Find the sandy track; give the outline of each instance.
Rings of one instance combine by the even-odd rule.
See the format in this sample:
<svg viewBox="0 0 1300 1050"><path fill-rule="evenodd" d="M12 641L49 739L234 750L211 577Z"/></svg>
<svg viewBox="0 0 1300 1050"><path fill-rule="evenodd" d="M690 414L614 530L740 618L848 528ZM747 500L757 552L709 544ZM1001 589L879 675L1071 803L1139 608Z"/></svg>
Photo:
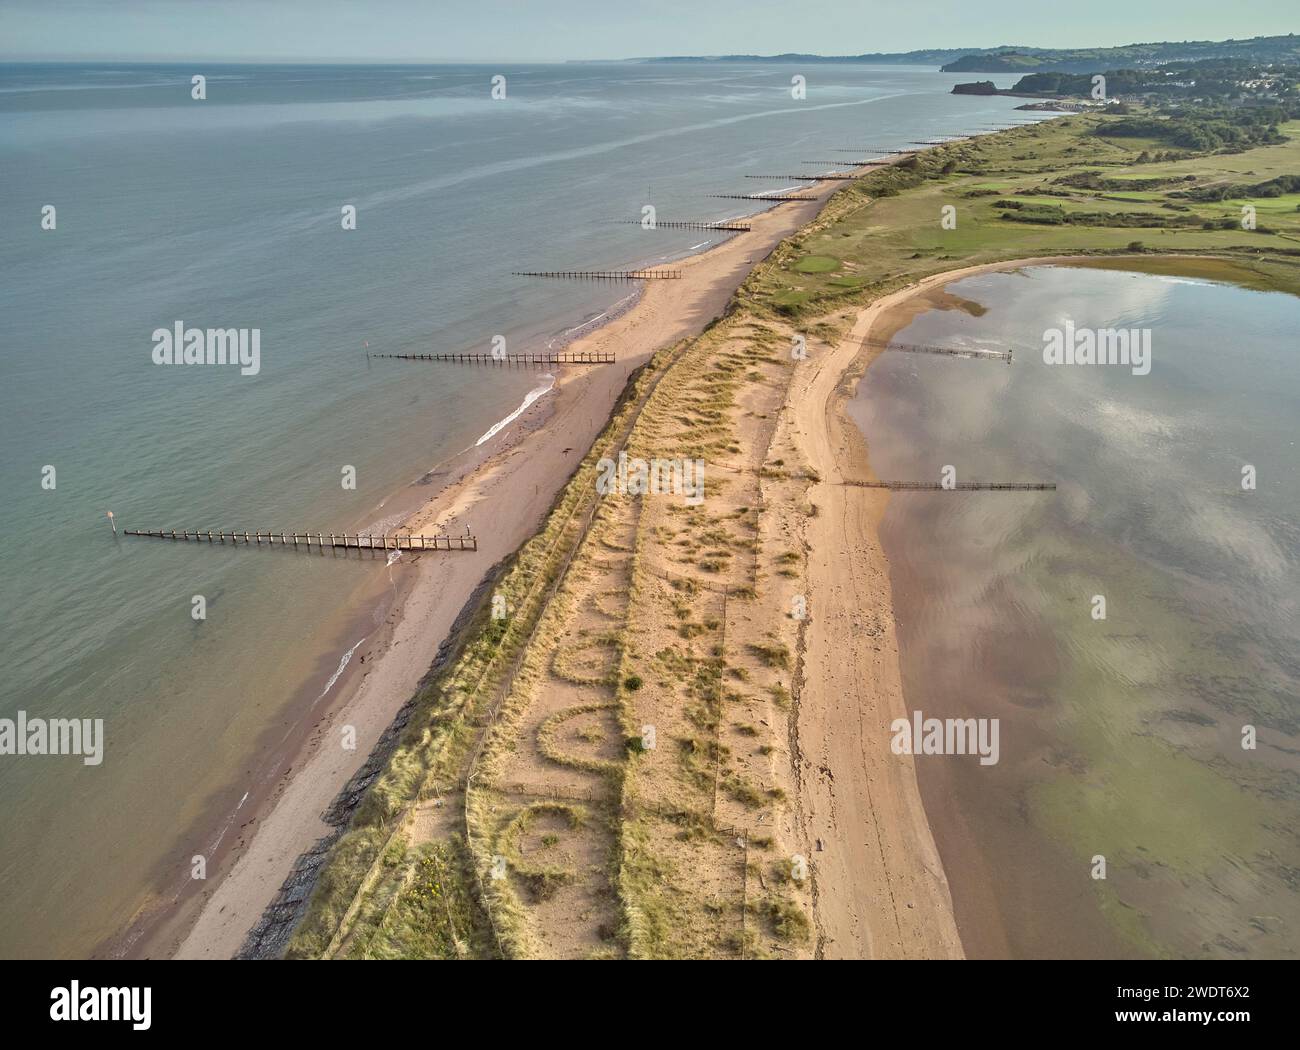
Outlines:
<svg viewBox="0 0 1300 1050"><path fill-rule="evenodd" d="M891 754L889 724L905 715L887 567L876 533L888 494L839 484L845 477L866 477L865 445L841 409L861 342L888 300L861 313L849 336L804 372L792 392L791 403L800 446L821 479L808 493L819 512L806 523L811 620L805 634L797 732L801 770L801 809L806 839L811 844L817 890L815 912L823 958L953 958L962 956L947 883L921 802L911 757Z"/></svg>

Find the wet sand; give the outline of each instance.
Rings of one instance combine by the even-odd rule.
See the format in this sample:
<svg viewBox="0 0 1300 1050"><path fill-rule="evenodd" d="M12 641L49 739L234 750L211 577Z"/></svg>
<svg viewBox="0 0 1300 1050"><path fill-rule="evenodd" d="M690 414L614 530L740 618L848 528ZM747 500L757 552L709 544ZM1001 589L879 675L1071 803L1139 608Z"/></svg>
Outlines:
<svg viewBox="0 0 1300 1050"><path fill-rule="evenodd" d="M926 817L924 835L937 847L943 870L951 875L950 915L967 956L975 958L1043 957L1057 951L1083 958L1131 958L1132 947L1120 941L1106 924L1097 922L1095 901L1060 876L1074 861L1059 844L1036 840L1031 851L1016 827L991 812L973 819L974 808L961 802L988 790L988 781L978 766L967 763L929 763L915 781ZM850 342L870 336L876 345L864 348L847 373L840 401L842 476L875 479L860 427L849 418L855 389L880 352L878 348L922 314L939 308L977 312L982 308L946 290L949 285L978 274L1038 265L1119 265L1122 259L1069 256L1026 259L962 268L929 277L876 302L859 314ZM880 527L890 496L885 491L841 489L843 504L867 504L873 520L865 569L885 592L887 639L893 653L886 679L902 704L901 716L911 714L905 697L917 693L917 684L901 673L897 652L899 623L919 622L925 579L893 572L881 544ZM1031 683L1050 676L1052 658L1049 641L1032 637L1031 624L1021 624L1006 651L987 656L1012 663L1017 681ZM1026 696L992 697L993 706L979 712L1018 725L1020 750L1040 762L1051 762L1059 744L1018 717L1019 705L1032 701ZM940 654L911 654L926 665L929 695L958 696L971 687L964 665L957 676L945 676ZM1077 931L1068 947L1057 940L1045 947L1046 932L1025 921L1025 915L1047 915ZM994 870L987 860L992 856L1017 858L1006 870ZM966 717L974 712L954 710L933 713ZM1015 917L1003 912L1014 906Z"/></svg>
<svg viewBox="0 0 1300 1050"><path fill-rule="evenodd" d="M975 831L952 828L940 791L921 792L913 756L895 756L880 744L889 739L892 719L911 717L903 686L890 569L878 533L890 496L887 491L843 485L846 480L875 480L863 434L847 413L854 391L884 343L923 312L938 307L963 308L963 301L944 291L947 284L978 273L1067 260L1057 257L966 267L934 275L880 299L856 314L850 333L798 380L790 398L797 441L821 479L808 494L818 511L809 524L810 603L818 627L809 632L798 732L802 761L834 772L834 776L805 778L800 801L809 841L824 837L837 847L818 863L825 867L815 904L818 926L828 932L827 958L961 958L968 935L981 946L981 954L1007 954L987 948L1000 929L991 888L998 874L983 869L969 838ZM961 873L964 909L961 929L933 828L942 829L948 865Z"/></svg>

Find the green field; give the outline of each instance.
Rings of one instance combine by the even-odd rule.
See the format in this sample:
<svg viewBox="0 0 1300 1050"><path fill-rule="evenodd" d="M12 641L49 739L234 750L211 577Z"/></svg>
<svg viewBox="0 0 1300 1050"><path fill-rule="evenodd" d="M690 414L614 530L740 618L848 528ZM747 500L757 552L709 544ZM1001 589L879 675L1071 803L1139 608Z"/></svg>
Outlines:
<svg viewBox="0 0 1300 1050"><path fill-rule="evenodd" d="M912 162L873 172L837 193L818 220L778 248L773 265L759 268L741 292L748 304L789 316L812 317L875 297L927 275L967 265L1055 254L1212 254L1231 259L1258 285L1300 292L1300 194L1202 203L1172 195L1178 192L1230 184L1258 184L1283 175L1300 174L1300 120L1281 126L1289 142L1230 154L1188 155L1184 159L1137 163L1143 152L1168 155L1167 147L1155 141L1105 137L1105 124L1116 117L1082 114L924 151ZM1061 183L1063 177L1093 172L1107 185L1095 189ZM1057 223L1023 221L1027 215L1052 210L1064 217ZM1241 228L1242 207L1248 204L1256 209L1256 230ZM956 228L946 229L941 221L945 205L955 208ZM1226 222L1231 228L1204 229L1201 224ZM1018 202L1027 210L1015 211L1006 202Z"/></svg>

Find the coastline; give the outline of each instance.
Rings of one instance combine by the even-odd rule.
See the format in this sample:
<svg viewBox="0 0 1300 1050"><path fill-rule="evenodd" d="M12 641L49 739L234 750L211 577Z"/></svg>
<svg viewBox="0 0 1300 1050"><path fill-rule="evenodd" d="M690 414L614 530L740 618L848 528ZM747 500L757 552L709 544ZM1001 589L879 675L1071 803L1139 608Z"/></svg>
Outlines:
<svg viewBox="0 0 1300 1050"><path fill-rule="evenodd" d="M132 938L119 938L110 954L138 957L217 958L235 956L291 876L296 862L333 838L337 828L324 819L416 690L489 567L506 558L532 534L604 424L632 372L663 346L697 334L723 313L738 287L779 242L813 221L841 183L818 184L814 201L761 212L750 219L754 229L673 264L684 271L683 281L650 283L625 310L615 311L598 329L565 343L577 352L615 349L620 363L603 370L559 369L552 387L498 434L433 467L421 480L446 473L446 481L431 498L416 492L417 480L383 502L382 509L399 508L405 527L418 530L451 520L455 525L491 522L498 530L487 543L480 525L480 550L488 560L413 559L401 587L391 595L382 624L363 639L356 657L341 671L325 709L305 711L289 747L273 757L284 773L270 778L262 798L251 797L235 841L205 888L153 909ZM908 759L904 777L892 785L887 805L899 818L878 823L890 838L886 880L928 903L913 914L926 920L900 927L890 936L859 915L848 872L834 883L848 892L821 895L822 924L839 932L844 952L876 954L886 942L886 954L962 956L947 885ZM963 267L928 276L865 307L830 363L817 371L827 431L837 443L822 444L811 461L829 478L836 465L822 455L832 448L850 448L852 469L870 477L865 446L842 407L876 352L858 343L877 323L876 336L903 328L925 293L972 273L1078 258L1055 256ZM872 701L891 718L904 713L886 565L875 532L887 493L822 485L835 494L851 494L856 534L868 555L874 618L888 630L887 662L874 668ZM803 710L800 734L822 741L842 739L846 725L828 717L830 691ZM880 770L863 767L846 752L840 766L854 771L853 789L836 797L867 798ZM355 752L321 746L346 724L357 729ZM813 591L835 592L827 563L811 580ZM802 396L809 407L818 397Z"/></svg>
<svg viewBox="0 0 1300 1050"><path fill-rule="evenodd" d="M414 491L416 481L380 504L385 510L408 507L403 526L419 530L440 521L472 526L481 538L477 557L415 557L388 605L381 625L364 638L347 667L322 669L315 682L337 673L327 706L301 712L284 748L273 754L261 797L250 795L239 809L238 839L211 865L207 883L182 888L174 900L149 902L124 932L95 953L129 957L221 958L236 955L301 859L336 832L324 818L421 683L458 616L491 566L509 556L532 534L602 427L632 372L663 346L697 334L722 313L752 269L785 238L814 219L842 182L825 182L805 188L814 200L778 206L746 218L753 228L672 263L684 273L681 281L652 282L623 310L614 309L599 327L565 342L573 351L615 350L617 365L592 370L559 369L553 387L493 437L432 468L421 481L446 472L448 479L431 498ZM326 740L339 739L343 726L355 727L356 750L322 746ZM357 635L340 634L340 652L350 646Z"/></svg>
<svg viewBox="0 0 1300 1050"><path fill-rule="evenodd" d="M787 398L789 421L785 437L816 473L806 498L818 509L804 526L810 599L817 627L801 635L800 664L817 672L802 676L791 765L833 770L834 776L796 776L802 839L817 848L826 839L837 847L819 858L813 920L823 942L818 958L963 958L964 953L945 870L920 793L913 756L894 756L881 748L893 719L909 717L902 684L889 566L879 538L879 526L890 497L887 491L843 484L847 480L875 480L865 439L847 413L847 405L880 348L863 340L888 341L951 282L974 273L1057 260L1022 260L963 267L928 276L850 313L850 330L796 378ZM852 573L842 572L846 557L855 565ZM863 894L863 881L876 889Z"/></svg>
<svg viewBox="0 0 1300 1050"><path fill-rule="evenodd" d="M810 598L819 628L806 634L802 663L819 670L814 678L805 678L798 713L798 760L834 769L835 777L801 778L799 809L806 841L832 840L838 848L822 860L814 906L816 925L828 942L822 957L919 958L963 958L965 954L946 872L919 787L914 756L894 756L881 748L893 719L910 717L903 689L889 564L880 541L879 526L891 496L887 491L843 484L853 480L876 480L865 439L846 409L880 348L863 340L887 342L918 314L938 304L948 284L973 274L1066 261L1060 256L965 266L927 276L852 313L851 330L804 374L791 393L794 440L818 476L807 496L819 510L806 525ZM868 883L887 890L863 895L860 887L865 874ZM853 573L841 571L846 556L856 566Z"/></svg>
<svg viewBox="0 0 1300 1050"><path fill-rule="evenodd" d="M305 712L289 747L273 757L285 769L247 809L234 842L209 887L154 910L133 939L120 938L111 954L129 957L222 958L236 955L292 875L296 861L331 840L337 829L324 819L417 689L466 602L471 601L489 566L507 557L531 535L606 421L629 376L660 347L697 334L723 312L739 285L778 242L812 221L838 186L833 184L783 217L779 208L754 216L755 230L676 263L683 269L708 264L699 281L655 283L596 330L569 343L577 352L620 348L620 363L607 370L560 369L547 396L537 398L503 431L432 468L421 481L445 472L447 479L437 492L409 509L415 481L384 501L382 508L406 506L402 526L419 531L440 522L501 521L501 508L523 504L512 529L479 546L492 560L454 563L416 558L401 586L390 598L383 623L360 641L357 656L338 675L330 704ZM928 903L914 913L919 921L886 933L881 913L859 914L849 873L834 880L843 894L821 892L819 925L836 931L845 955L863 952L916 957L962 957L951 900L909 758L888 799L872 799L897 817L875 824L885 831L886 883ZM829 449L850 450L850 474L872 477L865 445L843 408L878 350L859 345L868 332L886 338L927 307L925 296L972 273L1078 260L1078 256L1051 256L969 266L927 276L862 308L851 333L814 375L800 399L808 408L821 403L829 441L810 451L810 461L829 478L837 468ZM887 658L873 669L871 702L890 718L904 715L887 566L875 532L889 495L878 491L821 485L854 525L873 590L872 618L887 630ZM852 726L827 716L836 690L828 689L802 713L799 732L806 741L850 740ZM838 765L854 771L851 790L821 801L867 798L883 769L855 764L867 750L857 748ZM352 753L321 746L344 725L356 726L358 746ZM829 562L809 582L814 593L835 594ZM629 341L638 349L634 358L624 352ZM851 513L843 495L857 501ZM853 645L847 634L834 644Z"/></svg>
<svg viewBox="0 0 1300 1050"><path fill-rule="evenodd" d="M964 80L962 48L872 56L748 55L537 61L479 61L207 59L216 112L186 104L183 63L81 59L16 63L10 87L15 181L64 203L60 238L50 204L12 238L14 464L45 463L5 511L9 535L44 537L11 563L14 725L44 730L46 762L6 762L10 949L17 959L679 960L972 959L1235 962L1299 953L1300 609L1290 601L1300 561L1292 335L1300 325L1300 175L1300 46L1266 36L1220 42L1223 83L1124 77L1070 74L1077 104ZM148 368L139 332L204 311L209 350L248 330L263 337L261 364L181 372ZM168 524L325 526L318 545L160 546L119 538L123 524ZM360 534L439 534L434 549L326 548L329 526Z"/></svg>
<svg viewBox="0 0 1300 1050"><path fill-rule="evenodd" d="M844 483L874 478L865 441L846 409L879 350L863 343L887 341L923 311L962 305L945 288L975 274L1034 266L1118 266L1127 261L1222 259L1211 244L1159 253L1063 243L1064 251L971 263L948 256L950 269L913 276L869 304L844 307L820 318L833 324L813 356L812 367L795 371L781 408L783 436L812 469L807 526L792 530L805 541L807 591L817 615L817 631L800 629L790 760L798 793L788 820L814 866L811 907L817 932L816 957L963 957L964 947L935 834L943 821L928 819L914 759L879 755L879 742L893 718L905 715L892 584L878 529L891 495ZM337 679L330 706L276 788L244 826L258 829L224 868L220 883L170 918L169 932L139 943L178 957L219 957L240 952L240 931L267 913L293 864L337 831L320 817L348 790L347 762L355 772L400 713L465 603L481 602L483 589L447 559L416 558L402 567L405 587L357 660L321 670ZM703 331L735 301L734 292L760 264L758 249L749 249L676 282L651 282L624 312L616 307L565 333L601 326L572 340L579 349L617 348L620 365L594 374L562 369L549 392L493 428L432 498L411 499L407 525L416 529L447 521L508 522L519 536L513 545L502 539L496 565L534 532L604 423L633 369L658 349ZM760 219L770 219L766 255L785 237L812 224L838 187L818 183L814 201L753 216L755 230L676 263L685 271L756 236ZM989 873L959 840L949 859L960 871L973 944L1000 936ZM356 755L339 762L320 745L330 730L365 720ZM394 497L394 508L416 494L410 486ZM784 334L797 330L781 318L775 324ZM835 848L823 857L823 835ZM341 636L340 653L356 636ZM488 571L477 561L476 581Z"/></svg>
<svg viewBox="0 0 1300 1050"><path fill-rule="evenodd" d="M865 438L847 410L868 370L888 342L918 316L933 309L960 309L963 302L946 291L949 285L979 274L1011 271L1030 266L1087 266L1098 261L1087 255L1051 255L963 266L931 275L884 296L852 315L852 328L807 381L797 430L806 436L808 458L822 478L809 492L821 510L809 531L809 547L823 556L810 561L811 591L821 619L832 621L811 636L821 643L810 647L805 659L826 670L812 695L821 711L834 710L837 697L854 694L882 740L892 719L911 717L902 684L890 565L880 541L879 526L891 497L889 491L841 485L844 480L876 480ZM864 781L842 792L835 782L811 782L803 808L820 808L861 822L870 818L846 808L856 798L871 798L874 809L894 816L874 826L881 846L879 863L864 846L823 886L814 906L820 910L819 925L844 928L855 941L845 955L872 953L883 942L887 954L926 957L962 957L968 938L980 957L1011 957L992 880L968 830L927 811L913 756L879 756L879 748L860 748L866 763ZM859 911L851 892L842 892L853 873L883 866L879 879L910 900L924 900L925 919L913 927L896 921L896 908ZM813 717L801 718L800 733L805 748L851 760L857 717L826 726ZM949 868L962 872L960 923L946 874ZM849 580L834 571L841 557L850 551L859 570ZM1122 260L1150 266L1151 256L1106 256L1107 265ZM862 623L876 644L866 653L859 632ZM938 832L945 829L943 857L938 850ZM858 672L866 665L872 668L865 680ZM866 581L869 593L857 590Z"/></svg>

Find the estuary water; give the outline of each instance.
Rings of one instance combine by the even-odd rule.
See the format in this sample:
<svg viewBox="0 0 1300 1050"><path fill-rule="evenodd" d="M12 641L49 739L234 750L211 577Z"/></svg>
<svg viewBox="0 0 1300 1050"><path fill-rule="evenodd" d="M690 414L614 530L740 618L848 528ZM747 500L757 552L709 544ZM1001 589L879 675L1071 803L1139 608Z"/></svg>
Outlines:
<svg viewBox="0 0 1300 1050"><path fill-rule="evenodd" d="M927 717L999 719L1000 757L995 766L971 756L921 755L916 760L923 797L943 857L966 950L971 956L1291 958L1300 953L1300 521L1299 298L1213 281L1098 269L1037 266L965 278L948 286L961 307L923 312L896 338L915 344L1013 351L1013 363L891 352L872 362L852 409L869 443L872 468L880 478L939 481L946 465L963 481L1056 481L1056 492L905 492L892 494L881 527L894 593L906 703ZM1146 331L1151 339L1150 367L1046 363L1044 335L1067 327Z"/></svg>

